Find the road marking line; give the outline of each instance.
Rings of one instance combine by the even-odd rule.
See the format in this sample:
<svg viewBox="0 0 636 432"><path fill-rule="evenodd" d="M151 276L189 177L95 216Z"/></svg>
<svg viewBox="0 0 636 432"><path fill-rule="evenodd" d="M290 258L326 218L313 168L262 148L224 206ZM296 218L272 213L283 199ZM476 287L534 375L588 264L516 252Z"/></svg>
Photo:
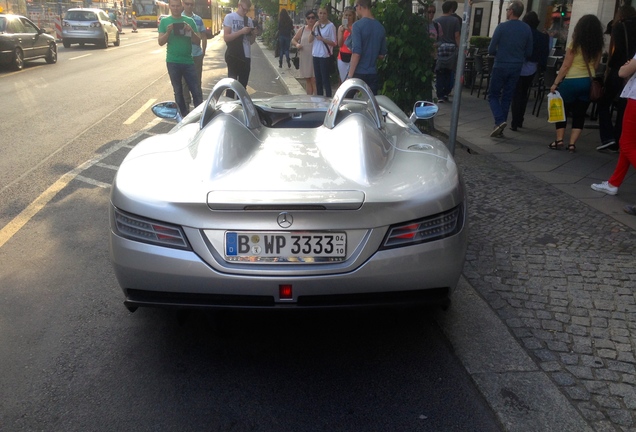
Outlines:
<svg viewBox="0 0 636 432"><path fill-rule="evenodd" d="M89 53L89 54L82 55L77 57L70 58L67 60L74 60L89 56L93 55Z"/></svg>
<svg viewBox="0 0 636 432"><path fill-rule="evenodd" d="M111 187L111 185L107 183L103 182L90 178L80 175L76 175L75 179L101 188L107 189Z"/></svg>
<svg viewBox="0 0 636 432"><path fill-rule="evenodd" d="M150 99L139 109L122 124L126 125L130 125L135 121L146 111L147 111L150 106L155 103L157 99Z"/></svg>
<svg viewBox="0 0 636 432"><path fill-rule="evenodd" d="M60 192L65 187L82 172L99 162L120 149L126 147L133 147L129 144L144 134L146 130L160 122L161 120L157 118L147 124L145 128L127 139L123 140L109 148L103 153L72 170L65 174L39 196L5 226L0 231L0 248L8 241ZM106 184L84 177L91 184L99 183Z"/></svg>
<svg viewBox="0 0 636 432"><path fill-rule="evenodd" d="M106 164L100 162L95 165L97 166L117 171L118 170L118 166Z"/></svg>

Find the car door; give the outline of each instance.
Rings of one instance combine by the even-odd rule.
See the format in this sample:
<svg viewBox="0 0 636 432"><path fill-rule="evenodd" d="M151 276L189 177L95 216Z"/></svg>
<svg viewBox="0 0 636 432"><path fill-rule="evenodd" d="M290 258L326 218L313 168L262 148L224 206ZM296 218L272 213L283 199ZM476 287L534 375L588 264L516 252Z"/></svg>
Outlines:
<svg viewBox="0 0 636 432"><path fill-rule="evenodd" d="M99 18L104 28L108 34L109 40L111 42L115 42L117 35L117 28L116 23L111 22L110 18L106 14L105 12L99 12Z"/></svg>
<svg viewBox="0 0 636 432"><path fill-rule="evenodd" d="M42 36L38 28L31 22L27 19L21 16L20 21L23 29L25 41L28 38L30 41L30 48L31 52L27 55L31 58L45 55L47 51L48 47L48 40ZM25 53L25 58L27 57L26 51Z"/></svg>
<svg viewBox="0 0 636 432"><path fill-rule="evenodd" d="M7 29L7 33L12 35L11 39L14 41L15 45L20 47L22 51L23 55L25 59L32 57L32 52L33 40L32 36L25 32L25 30L21 20L18 18L14 19L10 19L8 23Z"/></svg>

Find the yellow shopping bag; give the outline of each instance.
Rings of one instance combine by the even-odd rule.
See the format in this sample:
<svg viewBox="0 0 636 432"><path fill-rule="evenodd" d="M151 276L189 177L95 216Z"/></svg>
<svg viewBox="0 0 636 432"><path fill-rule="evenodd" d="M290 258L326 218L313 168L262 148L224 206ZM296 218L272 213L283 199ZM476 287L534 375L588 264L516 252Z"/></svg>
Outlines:
<svg viewBox="0 0 636 432"><path fill-rule="evenodd" d="M557 90L555 93L548 93L547 102L548 100L548 122L553 123L562 122L566 120L565 114L564 103L560 94Z"/></svg>

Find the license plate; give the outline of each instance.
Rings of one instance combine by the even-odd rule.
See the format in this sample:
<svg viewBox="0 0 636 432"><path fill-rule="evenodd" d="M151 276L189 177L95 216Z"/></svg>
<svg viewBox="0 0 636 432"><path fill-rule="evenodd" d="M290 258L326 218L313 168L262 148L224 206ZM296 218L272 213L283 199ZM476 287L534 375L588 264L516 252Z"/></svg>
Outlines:
<svg viewBox="0 0 636 432"><path fill-rule="evenodd" d="M86 30L89 28L86 26L73 26L72 28L75 30Z"/></svg>
<svg viewBox="0 0 636 432"><path fill-rule="evenodd" d="M346 233L337 232L225 232L225 250L226 260L233 261L269 263L273 262L288 263L319 263L344 261L346 254Z"/></svg>

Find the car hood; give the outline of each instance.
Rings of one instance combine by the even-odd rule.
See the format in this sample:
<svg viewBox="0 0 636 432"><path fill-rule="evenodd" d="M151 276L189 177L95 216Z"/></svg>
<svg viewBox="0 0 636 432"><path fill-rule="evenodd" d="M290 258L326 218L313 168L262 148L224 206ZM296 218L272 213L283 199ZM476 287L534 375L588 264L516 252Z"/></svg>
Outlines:
<svg viewBox="0 0 636 432"><path fill-rule="evenodd" d="M452 156L439 140L399 127L387 125L385 130L378 130L364 115L351 115L331 130L323 126L316 128L282 129L263 127L251 130L230 114L216 116L202 131L197 123L180 126L174 132L149 138L134 148L119 169L112 191L112 204L123 210L149 217L160 213L164 221L200 227L211 211L242 211L250 209L347 210L362 212L375 212L379 224L384 219L395 220L394 212L404 212L402 220L408 220L408 213L418 218L423 213L436 213L457 206L463 199L458 170Z"/></svg>

